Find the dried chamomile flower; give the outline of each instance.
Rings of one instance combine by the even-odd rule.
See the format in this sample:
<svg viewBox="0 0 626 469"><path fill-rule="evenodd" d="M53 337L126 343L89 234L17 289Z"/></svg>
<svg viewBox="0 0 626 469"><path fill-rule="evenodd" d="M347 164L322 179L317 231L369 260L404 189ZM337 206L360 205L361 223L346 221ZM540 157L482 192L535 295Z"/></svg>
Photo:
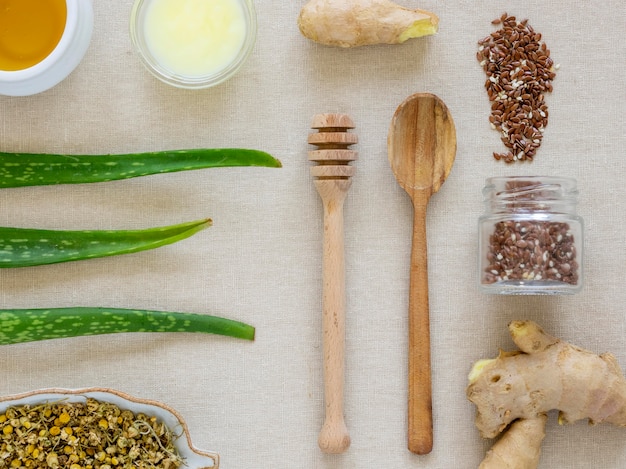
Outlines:
<svg viewBox="0 0 626 469"><path fill-rule="evenodd" d="M92 469L151 468L176 469L182 466L184 462L172 442L177 435L156 417L121 409L115 405L90 398L84 403L71 403L63 401L38 405L28 405L9 407L0 417L0 469L26 469L47 468Z"/></svg>

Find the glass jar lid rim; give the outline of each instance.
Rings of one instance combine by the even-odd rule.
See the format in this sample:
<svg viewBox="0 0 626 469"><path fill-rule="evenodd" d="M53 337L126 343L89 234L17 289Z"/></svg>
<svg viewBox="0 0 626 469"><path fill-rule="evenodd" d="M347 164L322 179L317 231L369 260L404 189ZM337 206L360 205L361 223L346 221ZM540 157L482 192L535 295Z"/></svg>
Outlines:
<svg viewBox="0 0 626 469"><path fill-rule="evenodd" d="M497 193L510 191L531 189L540 187L546 189L551 187L567 193L577 193L577 183L576 179L568 177L552 176L497 176L487 178L484 189L485 193L490 193L495 191Z"/></svg>
<svg viewBox="0 0 626 469"><path fill-rule="evenodd" d="M531 182L560 183L570 185L573 187L575 187L577 183L576 179L572 177L558 176L539 176L535 175L533 176L496 176L490 177L486 179L486 184L489 185L494 184L498 182L517 181L523 181L527 180Z"/></svg>
<svg viewBox="0 0 626 469"><path fill-rule="evenodd" d="M578 194L576 179L572 178L553 176L500 176L487 178L483 193L486 201L500 202L504 203L524 201L529 202L551 201L556 202L560 200L566 200L575 202Z"/></svg>

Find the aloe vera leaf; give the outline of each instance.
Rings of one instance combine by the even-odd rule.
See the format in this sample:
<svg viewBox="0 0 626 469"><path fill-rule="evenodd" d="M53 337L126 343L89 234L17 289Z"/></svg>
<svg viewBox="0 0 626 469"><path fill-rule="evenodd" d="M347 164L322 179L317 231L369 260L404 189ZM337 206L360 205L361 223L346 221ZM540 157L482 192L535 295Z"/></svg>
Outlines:
<svg viewBox="0 0 626 469"><path fill-rule="evenodd" d="M152 249L182 240L211 225L210 218L195 221L166 226L135 230L89 230L75 231L4 227L0 227L0 268L24 267L73 261L131 253Z"/></svg>
<svg viewBox="0 0 626 469"><path fill-rule="evenodd" d="M35 153L16 153L0 152L0 188L61 184L91 183L125 179L156 174L209 168L243 166L282 167L281 162L269 154L258 150L229 148L195 149L107 155L74 155Z"/></svg>
<svg viewBox="0 0 626 469"><path fill-rule="evenodd" d="M0 345L12 344L52 339L119 333L144 332L172 333L177 332L195 332L216 334L254 341L255 327L241 322L204 314L111 308L89 307L69 307L67 308L35 309L0 309Z"/></svg>

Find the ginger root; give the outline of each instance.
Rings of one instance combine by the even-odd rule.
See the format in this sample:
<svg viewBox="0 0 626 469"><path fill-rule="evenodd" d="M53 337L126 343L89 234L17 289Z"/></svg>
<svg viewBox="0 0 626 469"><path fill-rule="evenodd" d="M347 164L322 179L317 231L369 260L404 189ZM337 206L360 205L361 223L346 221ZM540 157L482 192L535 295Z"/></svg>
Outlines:
<svg viewBox="0 0 626 469"><path fill-rule="evenodd" d="M545 436L545 428L548 415L542 414L536 418L522 419L513 422L510 427L488 452L478 469L533 469L538 466L541 450L541 444Z"/></svg>
<svg viewBox="0 0 626 469"><path fill-rule="evenodd" d="M531 321L516 321L509 324L509 331L514 342L521 350L516 352L500 352L498 358L477 361L469 375L469 383L466 391L468 399L476 405L477 409L475 424L483 438L493 438L505 430L512 422L516 421L487 456L480 468L535 468L538 461L529 458L526 465L505 464L498 460L504 453L509 453L508 459L522 458L522 451L529 455L539 451L545 423L538 429L521 428L540 424L535 420L553 409L559 410L559 423L564 424L588 418L590 425L605 422L626 427L626 380L614 356L608 353L597 355L546 334L537 324ZM520 448L520 441L524 442L525 448Z"/></svg>
<svg viewBox="0 0 626 469"><path fill-rule="evenodd" d="M409 39L437 33L439 19L435 14L422 10L411 10L396 4L389 0L310 0L301 10L298 19L298 25L301 32L305 37L322 44L347 48L375 44L395 44L402 43Z"/></svg>
<svg viewBox="0 0 626 469"><path fill-rule="evenodd" d="M513 340L522 352L501 352L497 359L477 361L470 375L467 390L468 399L477 406L476 426L484 438L493 438L505 429L508 424L519 418L533 418L554 409L560 410L559 423L570 423L587 418L591 424L606 422L626 427L626 380L614 356L608 353L598 355L547 335L536 323L529 321L515 321L508 326Z"/></svg>

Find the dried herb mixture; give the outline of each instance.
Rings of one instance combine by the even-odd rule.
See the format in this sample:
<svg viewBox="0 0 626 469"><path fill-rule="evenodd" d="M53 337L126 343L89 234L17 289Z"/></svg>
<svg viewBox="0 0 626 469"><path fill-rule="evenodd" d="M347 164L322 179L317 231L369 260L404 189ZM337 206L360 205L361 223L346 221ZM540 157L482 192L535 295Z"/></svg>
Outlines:
<svg viewBox="0 0 626 469"><path fill-rule="evenodd" d="M184 464L173 443L175 436L169 428L155 417L120 409L115 405L90 398L84 403L70 403L62 401L38 405L28 405L9 407L0 417L0 468L53 468L83 469L148 468L176 469Z"/></svg>

